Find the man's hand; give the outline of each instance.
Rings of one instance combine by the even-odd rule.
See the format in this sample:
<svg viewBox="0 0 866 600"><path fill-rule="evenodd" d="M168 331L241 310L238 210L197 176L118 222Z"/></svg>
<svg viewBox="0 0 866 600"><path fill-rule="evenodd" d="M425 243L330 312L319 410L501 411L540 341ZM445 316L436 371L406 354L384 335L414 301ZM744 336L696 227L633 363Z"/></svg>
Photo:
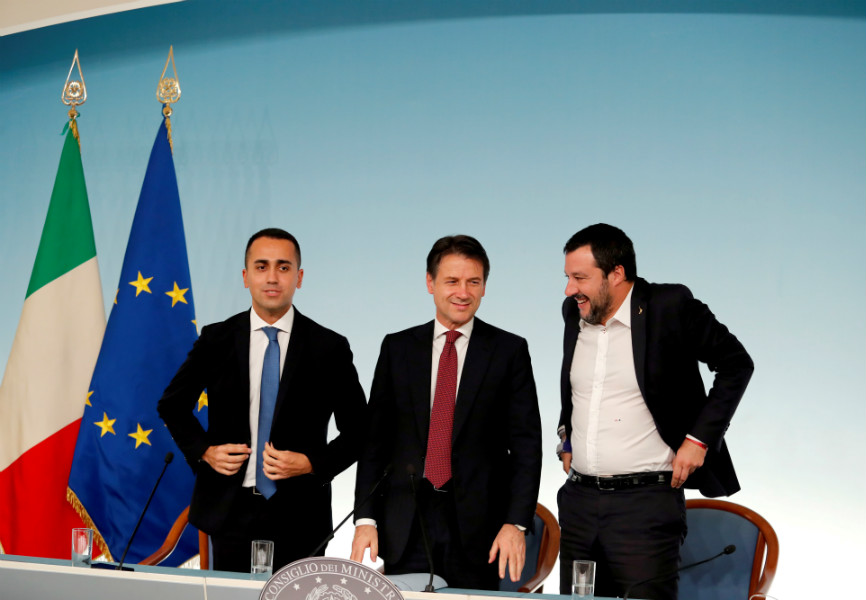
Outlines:
<svg viewBox="0 0 866 600"><path fill-rule="evenodd" d="M497 535L491 547L489 554L489 563L493 563L499 554L499 579L505 579L505 568L507 563L511 581L515 582L519 580L524 566L526 545L525 534L512 524L504 524Z"/></svg>
<svg viewBox="0 0 866 600"><path fill-rule="evenodd" d="M210 465L212 469L218 473L229 476L238 472L248 458L252 451L246 444L225 444L217 446L209 446L201 458Z"/></svg>
<svg viewBox="0 0 866 600"><path fill-rule="evenodd" d="M270 442L266 442L264 452L263 450L262 465L265 476L270 479L275 481L305 474L312 472L312 466L309 460L305 454L288 451L282 451L276 450Z"/></svg>
<svg viewBox="0 0 866 600"><path fill-rule="evenodd" d="M350 559L357 562L362 562L365 550L370 548L370 557L372 561L376 561L378 554L378 535L377 528L372 525L360 525L355 527L355 532L352 544Z"/></svg>
<svg viewBox="0 0 866 600"><path fill-rule="evenodd" d="M671 485L674 488L681 488L687 479L695 470L703 465L707 451L697 444L686 438L681 445L672 464L673 468L673 473Z"/></svg>
<svg viewBox="0 0 866 600"><path fill-rule="evenodd" d="M569 473L572 459L572 453L562 452L560 456L562 461L562 465L565 472L567 474Z"/></svg>

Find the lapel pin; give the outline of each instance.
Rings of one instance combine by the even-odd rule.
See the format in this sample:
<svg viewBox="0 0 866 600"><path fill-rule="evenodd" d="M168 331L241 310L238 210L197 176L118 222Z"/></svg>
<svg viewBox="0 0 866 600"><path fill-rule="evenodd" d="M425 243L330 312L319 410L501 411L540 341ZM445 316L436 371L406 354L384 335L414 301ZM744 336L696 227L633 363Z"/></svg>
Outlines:
<svg viewBox="0 0 866 600"><path fill-rule="evenodd" d="M642 314L642 309L643 311L642 307L639 306L639 311L638 313L639 315Z"/></svg>

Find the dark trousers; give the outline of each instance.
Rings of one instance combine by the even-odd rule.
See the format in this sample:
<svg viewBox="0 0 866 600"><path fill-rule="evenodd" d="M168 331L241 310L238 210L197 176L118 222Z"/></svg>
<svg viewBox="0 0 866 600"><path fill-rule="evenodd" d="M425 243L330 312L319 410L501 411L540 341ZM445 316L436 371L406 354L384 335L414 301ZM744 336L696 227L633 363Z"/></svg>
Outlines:
<svg viewBox="0 0 866 600"><path fill-rule="evenodd" d="M621 597L630 585L656 576L661 579L631 589L629 596L651 600L677 600L678 576L675 572L680 562L680 548L686 533L685 499L682 491L665 485L616 491L599 491L567 481L558 493L558 506L561 531L560 556L561 579L560 588L562 594L571 594L573 560L592 560L596 562L595 597Z"/></svg>
<svg viewBox="0 0 866 600"><path fill-rule="evenodd" d="M217 570L249 573L251 568L251 544L253 540L269 540L274 542L273 572L294 561L308 556L327 534L327 529L324 533L305 531L304 515L295 514L285 514L279 508L276 495L269 500L252 492L251 488L243 488L238 494L232 506L232 517L229 524L218 533L211 535L213 568ZM318 554L323 556L326 548L322 547Z"/></svg>
<svg viewBox="0 0 866 600"><path fill-rule="evenodd" d="M453 490L450 483L444 486L444 491L436 491L426 479L420 482L418 496L419 510L423 512L433 558L434 572L445 580L449 587L467 589L498 590L498 561L491 565L487 563L488 556L470 556L465 552L459 536ZM425 549L419 516L416 511L406 550L396 563L385 563L385 574L429 573L430 569Z"/></svg>

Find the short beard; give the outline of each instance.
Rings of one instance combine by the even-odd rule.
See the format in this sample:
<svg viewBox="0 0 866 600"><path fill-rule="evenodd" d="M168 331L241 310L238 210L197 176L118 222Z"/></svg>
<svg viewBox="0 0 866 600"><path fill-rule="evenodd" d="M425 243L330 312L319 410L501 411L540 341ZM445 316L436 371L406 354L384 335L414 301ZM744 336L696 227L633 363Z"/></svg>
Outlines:
<svg viewBox="0 0 866 600"><path fill-rule="evenodd" d="M590 312L582 320L591 325L602 325L612 305L613 301L612 297L609 292L607 280L604 279L598 293L597 302L588 299L590 303Z"/></svg>

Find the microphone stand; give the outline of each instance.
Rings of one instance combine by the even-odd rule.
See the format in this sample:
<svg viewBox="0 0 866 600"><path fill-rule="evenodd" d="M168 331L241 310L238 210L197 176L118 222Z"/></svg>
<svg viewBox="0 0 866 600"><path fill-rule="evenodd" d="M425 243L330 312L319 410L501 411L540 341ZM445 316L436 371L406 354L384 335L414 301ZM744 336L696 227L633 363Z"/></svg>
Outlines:
<svg viewBox="0 0 866 600"><path fill-rule="evenodd" d="M736 546L732 544L727 546L720 552L713 556L687 565L676 569L660 576L655 576L639 582L629 585L624 594L623 600L628 600L629 594L633 588L666 577L670 576L691 568L707 563L716 559L723 555L728 555L734 553L736 550Z"/></svg>
<svg viewBox="0 0 866 600"><path fill-rule="evenodd" d="M427 531L426 521L423 514L419 506L417 489L415 480L416 476L416 470L413 464L407 464L407 471L409 475L416 511L418 515L426 557L428 562L430 574L429 582L425 587L424 591L431 593L436 592L433 585L434 573L434 565L432 555L432 551Z"/></svg>

